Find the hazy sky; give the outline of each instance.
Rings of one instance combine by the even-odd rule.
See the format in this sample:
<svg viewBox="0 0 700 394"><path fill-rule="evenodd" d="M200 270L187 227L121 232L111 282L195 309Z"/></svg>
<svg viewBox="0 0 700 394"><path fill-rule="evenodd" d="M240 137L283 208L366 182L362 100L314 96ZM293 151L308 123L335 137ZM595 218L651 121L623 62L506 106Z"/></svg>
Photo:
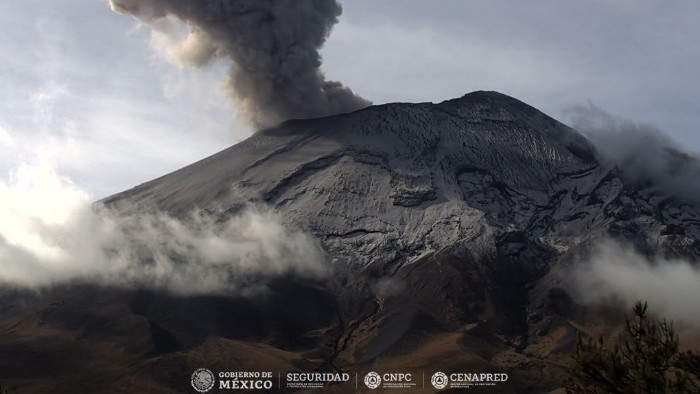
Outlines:
<svg viewBox="0 0 700 394"><path fill-rule="evenodd" d="M700 2L693 0L670 2L643 0L542 1L374 0L343 1L344 12L322 51L327 78L339 80L375 103L398 101L441 101L476 90L497 90L516 97L565 122L564 109L590 101L613 114L633 120L654 123L692 152L700 152L700 136L695 126L700 116L700 23ZM149 26L141 26L131 17L113 13L105 0L3 0L0 4L0 158L0 179L10 179L12 170L38 156L54 160L56 169L98 198L126 189L226 148L252 133L244 122L232 119L230 104L218 88L226 67L222 63L200 71L181 68L154 50Z"/></svg>

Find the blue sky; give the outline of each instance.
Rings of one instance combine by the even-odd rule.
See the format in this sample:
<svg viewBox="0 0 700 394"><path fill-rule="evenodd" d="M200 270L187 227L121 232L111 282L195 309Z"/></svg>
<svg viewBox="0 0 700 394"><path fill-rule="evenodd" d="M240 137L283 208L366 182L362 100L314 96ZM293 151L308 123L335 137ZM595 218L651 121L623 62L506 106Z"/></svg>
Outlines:
<svg viewBox="0 0 700 394"><path fill-rule="evenodd" d="M700 137L695 126L700 115L700 23L700 1L668 2L641 0L566 2L538 1L356 0L342 2L345 11L323 49L324 69L329 79L339 80L375 103L402 101L442 101L475 90L497 90L522 100L566 123L566 108L590 102L619 117L655 124L691 152L700 152ZM232 116L232 107L218 87L227 65L219 63L199 71L180 67L157 50L149 27L138 24L133 18L111 12L106 0L3 0L0 9L0 179L11 179L13 169L40 156L52 161L55 168L96 199L121 191L212 154L250 135L248 125Z"/></svg>

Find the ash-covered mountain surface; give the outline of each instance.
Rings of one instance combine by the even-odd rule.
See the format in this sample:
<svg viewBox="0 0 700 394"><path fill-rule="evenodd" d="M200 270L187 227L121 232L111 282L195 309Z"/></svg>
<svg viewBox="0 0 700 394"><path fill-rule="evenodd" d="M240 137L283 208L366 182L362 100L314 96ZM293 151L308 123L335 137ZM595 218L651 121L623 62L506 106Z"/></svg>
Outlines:
<svg viewBox="0 0 700 394"><path fill-rule="evenodd" d="M612 237L632 244L642 251L661 251L670 256L700 257L700 215L697 209L656 192L648 183L628 180L618 168L600 163L593 146L579 133L516 99L494 92L477 92L437 104L387 104L326 118L292 121L258 133L223 152L100 202L116 210L159 210L184 219L194 208L223 221L252 204L263 204L276 210L288 226L315 236L325 252L330 275L321 280L286 277L269 284L269 291L259 295L180 297L152 291L105 290L93 286L65 287L23 297L20 305L7 296L0 316L4 333L0 351L16 353L18 360L4 357L0 371L30 368L27 352L58 371L46 387L60 387L55 381L73 381L73 367L90 365L95 375L110 382L106 387L167 392L187 389L190 371L205 366L219 370L340 371L485 372L507 372L511 379L498 387L499 392L545 392L561 387L568 352L572 350L577 330L606 323L606 316L577 304L557 271L584 259L595 241ZM59 357L68 348L72 357ZM88 388L96 382L84 378Z"/></svg>

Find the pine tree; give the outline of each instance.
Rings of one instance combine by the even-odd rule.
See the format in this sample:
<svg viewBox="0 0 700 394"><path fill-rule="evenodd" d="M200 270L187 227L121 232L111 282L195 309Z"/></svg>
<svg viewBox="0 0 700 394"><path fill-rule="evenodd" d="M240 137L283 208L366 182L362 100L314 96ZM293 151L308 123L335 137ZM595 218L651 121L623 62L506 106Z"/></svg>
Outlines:
<svg viewBox="0 0 700 394"><path fill-rule="evenodd" d="M565 383L566 393L586 393L597 394L618 393L623 394L662 393L700 393L700 354L696 352L679 352L679 340L672 324L664 320L660 321L647 316L647 303L637 302L633 309L634 315L632 319L626 318L626 331L612 347L605 345L602 335L596 340L584 334L580 334L572 357L573 361L570 368L571 376Z"/></svg>

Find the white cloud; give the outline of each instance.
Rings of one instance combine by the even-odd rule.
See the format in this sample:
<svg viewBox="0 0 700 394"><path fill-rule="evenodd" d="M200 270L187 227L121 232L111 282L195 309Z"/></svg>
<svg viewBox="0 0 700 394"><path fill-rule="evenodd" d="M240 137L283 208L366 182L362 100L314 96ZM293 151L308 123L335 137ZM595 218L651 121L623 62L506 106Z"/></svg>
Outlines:
<svg viewBox="0 0 700 394"><path fill-rule="evenodd" d="M326 273L324 253L316 240L302 232L290 230L283 226L275 213L263 207L252 207L222 222L194 211L188 217L179 219L161 212L151 212L147 214L125 214L92 205L90 196L65 177L57 174L47 153L40 152L35 163L23 165L12 173L9 182L0 182L0 274L0 282L35 289L62 283L78 281L133 288L147 287L169 291L178 294L235 294L261 290L272 279L288 274L321 279Z"/></svg>
<svg viewBox="0 0 700 394"><path fill-rule="evenodd" d="M37 146L42 146L50 152L58 169L97 197L104 197L177 169L225 148L247 135L248 131L233 121L225 99L220 100L218 82L208 73L189 75L155 58L149 46L149 32L134 30L133 20L112 13L107 3L90 0L59 0L47 3L34 0L0 2L0 53L5 61L0 74L0 122L7 133L0 133L0 179L12 168L28 158ZM12 140L12 149L6 144Z"/></svg>
<svg viewBox="0 0 700 394"><path fill-rule="evenodd" d="M68 93L66 88L62 86L49 86L51 87L34 92L31 96L29 100L31 104L33 113L33 120L35 128L41 132L48 132L54 121L54 111L57 101L68 96Z"/></svg>
<svg viewBox="0 0 700 394"><path fill-rule="evenodd" d="M15 146L15 142L14 139L11 134L6 128L1 125L0 126L0 146L3 146L7 148L11 148Z"/></svg>
<svg viewBox="0 0 700 394"><path fill-rule="evenodd" d="M681 259L671 259L658 256L647 258L629 246L625 246L611 241L596 244L589 260L574 267L572 274L573 289L577 300L587 304L614 305L627 310L638 300L647 300L651 309L658 315L671 319L682 324L700 327L700 266L696 263Z"/></svg>

